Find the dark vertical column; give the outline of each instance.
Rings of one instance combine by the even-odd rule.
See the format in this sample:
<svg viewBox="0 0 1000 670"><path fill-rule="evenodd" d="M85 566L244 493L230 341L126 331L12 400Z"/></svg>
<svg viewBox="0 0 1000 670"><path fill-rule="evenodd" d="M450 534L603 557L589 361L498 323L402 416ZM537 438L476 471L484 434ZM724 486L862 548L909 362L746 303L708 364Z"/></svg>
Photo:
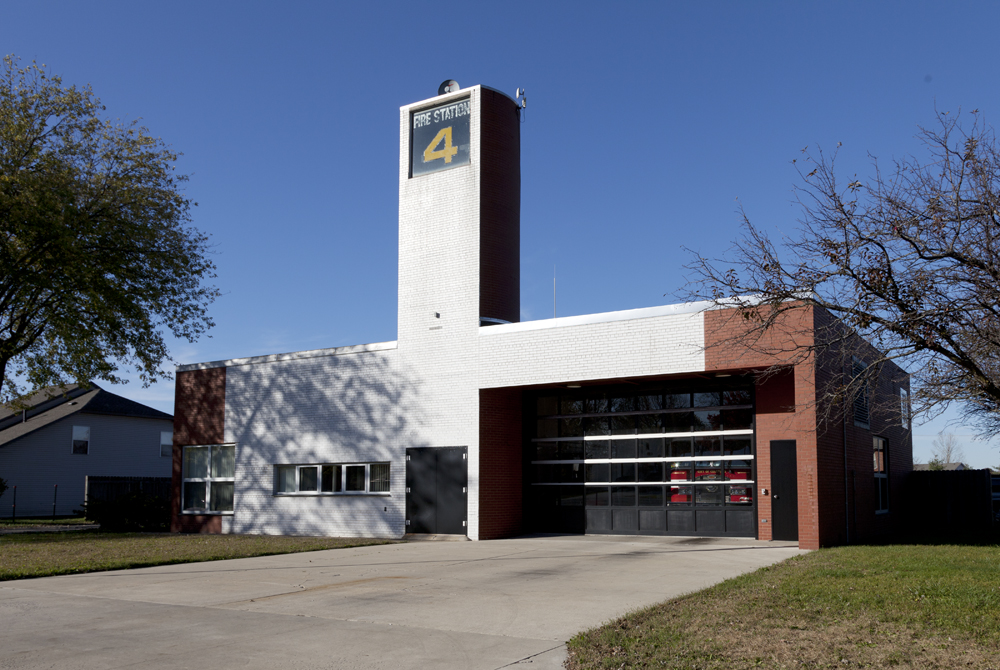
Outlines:
<svg viewBox="0 0 1000 670"><path fill-rule="evenodd" d="M481 92L481 155L480 228L480 316L514 322L519 321L520 241L520 120L516 104L505 95L483 88Z"/></svg>
<svg viewBox="0 0 1000 670"><path fill-rule="evenodd" d="M480 389L479 432L479 539L491 539L513 536L523 532L522 402L520 389Z"/></svg>

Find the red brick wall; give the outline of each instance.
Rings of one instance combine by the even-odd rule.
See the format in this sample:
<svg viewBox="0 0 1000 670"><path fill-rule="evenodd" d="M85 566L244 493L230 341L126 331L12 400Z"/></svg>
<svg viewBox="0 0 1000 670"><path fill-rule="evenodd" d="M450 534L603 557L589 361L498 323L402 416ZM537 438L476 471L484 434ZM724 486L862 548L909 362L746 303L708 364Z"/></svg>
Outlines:
<svg viewBox="0 0 1000 670"><path fill-rule="evenodd" d="M225 385L226 369L221 367L178 373L175 386L174 434L172 472L172 532L221 533L221 517L217 515L181 515L181 495L183 446L192 445L218 444L224 442Z"/></svg>
<svg viewBox="0 0 1000 670"><path fill-rule="evenodd" d="M846 420L847 466L845 471L845 416L838 408L828 409L821 391L828 383L842 381L845 360L849 360L852 350L828 350L819 354L818 362L801 355L801 347L813 343L814 333L834 323L833 317L824 310L807 307L789 313L751 349L728 341L741 324L734 310L721 310L705 313L706 370L761 369L786 363L788 370L758 378L756 389L757 414L756 435L759 538L770 539L770 498L759 496L760 488L771 489L769 448L771 440L795 439L798 472L799 546L808 549L873 539L893 531L899 517L903 483L912 466L912 445L910 432L902 427L899 409L899 388L909 388L906 374L891 362L886 364L872 390L871 429L855 426L851 414ZM872 452L872 435L882 436L889 441L890 513L876 516ZM876 351L859 339L845 344L869 362L876 360ZM789 398L794 396L794 408L789 409Z"/></svg>
<svg viewBox="0 0 1000 670"><path fill-rule="evenodd" d="M820 472L817 460L817 449L814 364L811 357L802 357L802 348L813 343L813 309L808 306L786 313L779 322L751 347L730 341L734 333L745 326L735 310L716 310L705 313L706 371L760 369L785 364L785 369L757 377L755 388L756 406L756 449L758 512L758 538L764 540L771 540L771 498L760 494L761 489L771 490L770 442L776 440L796 440L799 547L812 550L820 546L819 490Z"/></svg>
<svg viewBox="0 0 1000 670"><path fill-rule="evenodd" d="M520 126L517 107L507 96L482 88L481 95L480 293L480 316L500 319L513 322L519 321L520 299L519 291L520 269Z"/></svg>
<svg viewBox="0 0 1000 670"><path fill-rule="evenodd" d="M520 389L485 389L479 391L480 408L479 523L479 539L493 539L517 535L523 531L522 460L522 399Z"/></svg>
<svg viewBox="0 0 1000 670"><path fill-rule="evenodd" d="M219 367L178 373L175 388L174 441L176 445L193 445L218 444L224 442L224 424L226 367Z"/></svg>
<svg viewBox="0 0 1000 670"><path fill-rule="evenodd" d="M847 416L838 407L821 431L820 456L824 468L829 472L822 498L825 504L822 514L824 531L822 542L826 545L871 541L901 529L903 521L902 499L903 483L912 466L912 444L910 431L902 426L899 393L901 387L909 390L908 378L905 372L893 363L885 363L871 389L870 400L871 411L870 428L855 425L852 408L848 407ZM835 350L825 354L818 371L818 384L830 379L842 384L850 373L850 355L855 354L868 364L878 359L875 350L862 341L855 339L849 346L845 356ZM889 513L875 514L876 502L873 461L873 436L884 437L888 442L888 463L890 487ZM846 472L845 467L845 432L846 436Z"/></svg>

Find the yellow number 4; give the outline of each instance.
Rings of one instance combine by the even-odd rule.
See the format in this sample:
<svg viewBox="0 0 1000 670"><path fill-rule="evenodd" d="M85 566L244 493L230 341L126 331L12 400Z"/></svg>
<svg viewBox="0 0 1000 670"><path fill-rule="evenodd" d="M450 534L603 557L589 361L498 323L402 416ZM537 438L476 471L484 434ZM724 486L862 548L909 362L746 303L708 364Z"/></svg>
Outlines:
<svg viewBox="0 0 1000 670"><path fill-rule="evenodd" d="M440 130L431 142L426 148L423 153L424 162L427 163L440 158L444 158L445 163L450 163L452 159L458 152L458 148L452 145L452 127L447 127ZM436 150L433 148L443 141L444 144L443 148Z"/></svg>

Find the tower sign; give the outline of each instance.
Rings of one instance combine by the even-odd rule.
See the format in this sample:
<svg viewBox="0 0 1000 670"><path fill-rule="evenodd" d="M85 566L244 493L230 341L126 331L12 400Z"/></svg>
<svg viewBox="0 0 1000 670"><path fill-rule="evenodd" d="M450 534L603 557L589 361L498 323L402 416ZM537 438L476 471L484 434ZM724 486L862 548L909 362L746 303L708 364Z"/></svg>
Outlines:
<svg viewBox="0 0 1000 670"><path fill-rule="evenodd" d="M411 131L410 176L415 177L438 171L469 164L470 160L470 129L471 107L470 97L449 102L427 109L411 112Z"/></svg>

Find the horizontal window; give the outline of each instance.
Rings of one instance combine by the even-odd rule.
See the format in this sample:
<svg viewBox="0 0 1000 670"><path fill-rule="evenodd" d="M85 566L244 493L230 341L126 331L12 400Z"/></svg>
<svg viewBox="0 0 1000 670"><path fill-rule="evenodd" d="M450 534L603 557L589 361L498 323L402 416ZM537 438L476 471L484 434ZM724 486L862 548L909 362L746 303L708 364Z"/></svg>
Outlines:
<svg viewBox="0 0 1000 670"><path fill-rule="evenodd" d="M275 495L316 495L375 494L390 493L390 463L361 463L359 464L331 464L275 465L274 485Z"/></svg>
<svg viewBox="0 0 1000 670"><path fill-rule="evenodd" d="M536 416L540 418L565 418L571 416L665 414L679 410L699 408L750 407L754 403L750 389L735 389L735 390L688 393L639 393L634 395L613 393L609 395L600 394L592 398L542 396L536 399Z"/></svg>
<svg viewBox="0 0 1000 670"><path fill-rule="evenodd" d="M532 484L545 484L642 482L649 483L686 482L702 483L711 482L753 482L753 459L745 457L737 459L731 457L708 461L696 460L669 461L658 459L624 461L606 460L599 462L586 462L564 463L560 462L538 463L532 465Z"/></svg>

